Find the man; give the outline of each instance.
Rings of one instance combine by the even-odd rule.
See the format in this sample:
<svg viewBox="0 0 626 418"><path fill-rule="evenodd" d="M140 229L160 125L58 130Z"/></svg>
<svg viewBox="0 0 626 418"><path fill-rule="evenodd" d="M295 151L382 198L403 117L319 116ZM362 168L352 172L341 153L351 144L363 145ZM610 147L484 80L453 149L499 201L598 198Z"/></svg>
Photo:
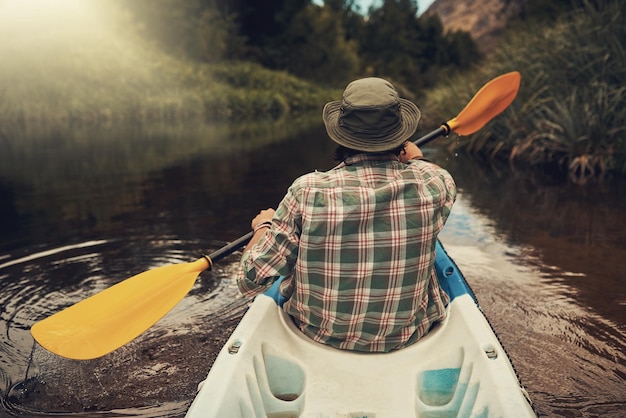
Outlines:
<svg viewBox="0 0 626 418"><path fill-rule="evenodd" d="M391 83L379 78L365 78L350 83L345 90L341 101L327 103L322 112L328 136L339 145L336 155L343 161L331 171L309 173L295 180L277 209L262 210L250 223L255 234L244 251L237 282L243 294L250 296L263 292L280 276L286 277L280 285L280 293L287 298L283 308L305 334L314 340L341 349L370 352L386 352L404 347L418 340L437 322L443 319L449 298L440 287L434 271L436 239L450 213L456 194L455 182L447 171L423 159L419 148L407 140L415 133L421 113L414 103L401 98Z"/></svg>

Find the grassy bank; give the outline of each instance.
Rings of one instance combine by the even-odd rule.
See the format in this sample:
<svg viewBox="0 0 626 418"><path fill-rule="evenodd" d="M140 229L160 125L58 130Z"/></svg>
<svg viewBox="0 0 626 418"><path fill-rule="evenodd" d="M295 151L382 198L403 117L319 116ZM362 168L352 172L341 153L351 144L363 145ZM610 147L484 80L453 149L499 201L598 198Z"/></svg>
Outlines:
<svg viewBox="0 0 626 418"><path fill-rule="evenodd" d="M214 64L201 64L178 60L159 51L155 46L105 24L75 25L66 31L59 25L24 27L24 22L9 21L0 17L0 37L13 41L0 43L0 55L3 63L0 67L0 125L5 133L16 127L32 124L49 127L124 121L205 120L244 119L252 116L278 118L287 113L318 109L327 100L336 97L337 93L298 79L283 72L271 72L251 63L233 62Z"/></svg>
<svg viewBox="0 0 626 418"><path fill-rule="evenodd" d="M459 146L468 152L530 165L556 165L575 181L580 183L607 173L626 173L626 122L624 109L626 105L626 57L623 46L626 42L626 22L621 1L609 1L599 10L587 4L551 25L524 27L510 33L509 38L487 64L468 75L449 80L441 87L429 93L428 106L444 114L459 111L459 103L468 99L482 84L498 74L514 70L522 72L522 84L518 97L509 109L479 133L459 142Z"/></svg>
<svg viewBox="0 0 626 418"><path fill-rule="evenodd" d="M46 70L22 75L17 65L13 74L0 73L0 84L7 86L0 91L0 119L4 127L36 123L45 126L103 123L126 121L148 122L152 121L227 120L266 117L277 119L290 112L303 112L318 109L320 104L335 97L337 93L323 89L284 73L271 72L257 65L236 62L208 65L172 61L161 64L152 61L140 62L128 68L104 68L95 64L90 70L84 65L90 59L82 59L73 66L63 65L45 66Z"/></svg>

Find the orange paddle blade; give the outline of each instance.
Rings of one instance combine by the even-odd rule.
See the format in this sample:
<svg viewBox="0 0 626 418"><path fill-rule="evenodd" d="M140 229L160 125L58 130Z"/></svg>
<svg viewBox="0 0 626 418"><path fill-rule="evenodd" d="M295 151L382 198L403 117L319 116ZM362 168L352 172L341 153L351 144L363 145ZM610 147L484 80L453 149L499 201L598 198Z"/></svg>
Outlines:
<svg viewBox="0 0 626 418"><path fill-rule="evenodd" d="M105 355L131 341L154 324L177 304L191 289L199 273L209 267L209 263L204 257L192 263L184 263L165 266L138 274L57 313L31 326L31 333L37 342L49 351L67 358L81 360L93 359Z"/></svg>
<svg viewBox="0 0 626 418"><path fill-rule="evenodd" d="M448 122L449 129L460 135L469 135L474 133L481 129L484 125L507 108L515 98L518 92L521 80L521 76L519 72L515 71L501 75L493 79L482 87L459 114Z"/></svg>

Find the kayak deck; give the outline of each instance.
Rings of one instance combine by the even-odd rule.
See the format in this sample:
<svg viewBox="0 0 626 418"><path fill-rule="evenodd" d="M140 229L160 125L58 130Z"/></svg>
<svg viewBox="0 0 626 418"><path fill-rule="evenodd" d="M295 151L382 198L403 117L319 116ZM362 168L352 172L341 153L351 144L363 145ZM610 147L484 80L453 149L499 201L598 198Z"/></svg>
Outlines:
<svg viewBox="0 0 626 418"><path fill-rule="evenodd" d="M190 408L186 417L378 417L448 417L535 416L507 356L462 277L442 247L438 247L437 271L443 286L451 295L447 318L416 343L403 349L388 353L358 353L340 350L314 342L302 334L272 298L265 295L258 296L221 352Z"/></svg>

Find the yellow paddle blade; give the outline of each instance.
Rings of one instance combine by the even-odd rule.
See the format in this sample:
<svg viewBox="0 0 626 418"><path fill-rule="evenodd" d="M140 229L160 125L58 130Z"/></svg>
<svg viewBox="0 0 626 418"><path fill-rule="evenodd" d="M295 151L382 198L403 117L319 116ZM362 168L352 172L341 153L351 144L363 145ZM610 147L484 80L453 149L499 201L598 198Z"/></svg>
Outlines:
<svg viewBox="0 0 626 418"><path fill-rule="evenodd" d="M175 306L191 289L199 273L209 267L208 261L202 258L192 263L184 263L165 266L138 274L57 313L31 326L31 333L38 343L51 352L70 359L85 360L101 357L126 344L149 328Z"/></svg>
<svg viewBox="0 0 626 418"><path fill-rule="evenodd" d="M460 135L469 135L474 133L481 129L484 125L508 107L516 97L520 86L521 76L519 72L515 71L501 75L493 79L482 87L459 114L448 122L449 129Z"/></svg>

